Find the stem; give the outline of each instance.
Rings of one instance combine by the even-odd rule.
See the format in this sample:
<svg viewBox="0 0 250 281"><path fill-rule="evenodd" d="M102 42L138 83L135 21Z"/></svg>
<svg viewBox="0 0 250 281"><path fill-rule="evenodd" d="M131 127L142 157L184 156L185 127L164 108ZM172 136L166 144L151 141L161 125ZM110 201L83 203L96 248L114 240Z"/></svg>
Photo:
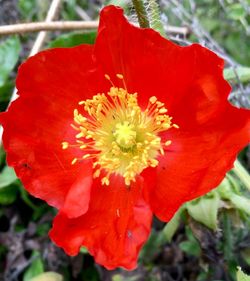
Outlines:
<svg viewBox="0 0 250 281"><path fill-rule="evenodd" d="M150 23L151 27L157 31L163 36L167 35L165 33L164 27L161 21L159 6L156 0L149 0L149 6L151 11L150 16Z"/></svg>
<svg viewBox="0 0 250 281"><path fill-rule="evenodd" d="M143 0L132 0L134 6L138 19L139 24L141 28L149 28L150 26L147 13L145 8L144 5Z"/></svg>
<svg viewBox="0 0 250 281"><path fill-rule="evenodd" d="M234 164L234 166L235 166L233 170L234 172L244 184L247 188L248 189L250 190L250 176L248 172L243 166L240 162L239 160L236 160Z"/></svg>

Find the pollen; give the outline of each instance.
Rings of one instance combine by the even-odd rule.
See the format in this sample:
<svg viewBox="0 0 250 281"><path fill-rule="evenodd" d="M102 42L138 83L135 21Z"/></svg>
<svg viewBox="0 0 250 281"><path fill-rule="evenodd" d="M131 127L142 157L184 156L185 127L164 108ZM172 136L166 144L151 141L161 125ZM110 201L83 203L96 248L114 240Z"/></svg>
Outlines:
<svg viewBox="0 0 250 281"><path fill-rule="evenodd" d="M92 159L94 173L94 177L101 177L101 181L103 185L109 185L111 174L117 174L123 177L126 185L129 186L143 170L149 167L157 168L158 162L158 157L164 154L172 142L161 137L163 133L171 128L178 129L178 125L172 123L172 117L166 114L167 110L164 103L158 101L156 96L150 97L147 106L143 108L139 106L137 93L129 93L126 88L124 78L122 74L117 74L115 77L123 81L123 87L116 87L111 80L110 76L106 74L105 77L111 84L110 92L97 94L91 99L78 102L82 110L75 109L73 113L74 123L70 125L76 132L75 139L75 143L71 144L66 141L62 141L62 150L73 148L82 150L82 154L81 158L74 158L70 164L74 165L88 159Z"/></svg>

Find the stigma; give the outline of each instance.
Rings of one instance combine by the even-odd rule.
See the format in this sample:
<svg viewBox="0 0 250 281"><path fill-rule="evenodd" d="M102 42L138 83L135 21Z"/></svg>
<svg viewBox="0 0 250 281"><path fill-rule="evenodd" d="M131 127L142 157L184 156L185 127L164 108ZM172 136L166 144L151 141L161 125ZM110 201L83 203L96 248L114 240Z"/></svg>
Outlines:
<svg viewBox="0 0 250 281"><path fill-rule="evenodd" d="M141 108L138 103L138 93L128 93L122 74L116 74L117 78L123 81L123 87L116 87L113 83L108 75L105 75L106 79L110 81L111 85L110 90L106 93L99 93L84 101L80 101L79 105L83 107L81 114L76 108L73 114L74 123L71 126L76 130L75 143L62 142L62 149L74 148L82 150L82 157L72 159L72 165L79 163L87 159L92 159L94 173L94 177L101 177L101 181L103 185L109 185L111 174L118 174L123 177L126 185L129 186L143 170L149 167L157 168L158 162L157 157L164 154L167 146L171 145L171 140L166 140L162 141L160 134L172 128L178 128L178 125L172 123L172 117L166 114L167 110L164 103L160 102L155 96L150 97L146 108Z"/></svg>

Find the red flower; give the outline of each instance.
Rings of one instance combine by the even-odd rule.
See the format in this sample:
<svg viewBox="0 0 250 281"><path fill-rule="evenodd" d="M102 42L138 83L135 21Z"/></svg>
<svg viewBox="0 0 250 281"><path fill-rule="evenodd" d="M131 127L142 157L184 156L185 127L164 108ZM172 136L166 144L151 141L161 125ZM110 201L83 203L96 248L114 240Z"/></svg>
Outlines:
<svg viewBox="0 0 250 281"><path fill-rule="evenodd" d="M86 246L97 262L110 269L120 266L130 269L135 268L138 252L149 235L152 213L164 221L168 221L183 203L208 192L217 186L232 167L237 154L248 142L250 137L250 128L249 111L233 107L227 102L230 86L222 77L223 60L210 51L196 44L188 47L180 47L163 38L156 32L150 29L140 29L129 24L120 8L109 6L102 10L97 40L94 46L84 45L67 49L53 49L42 52L29 59L19 68L17 82L19 97L0 118L4 128L3 142L7 153L8 164L13 167L27 190L33 195L45 200L51 205L59 209L59 213L55 219L50 234L52 240L70 255L76 255L82 245Z"/></svg>

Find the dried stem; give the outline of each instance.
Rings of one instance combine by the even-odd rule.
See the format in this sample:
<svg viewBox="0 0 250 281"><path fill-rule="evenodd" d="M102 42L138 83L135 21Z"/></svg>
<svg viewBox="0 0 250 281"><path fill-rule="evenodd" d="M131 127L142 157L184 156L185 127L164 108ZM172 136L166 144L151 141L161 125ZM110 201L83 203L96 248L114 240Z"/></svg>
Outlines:
<svg viewBox="0 0 250 281"><path fill-rule="evenodd" d="M31 32L44 31L65 30L63 31L70 30L78 30L91 29L95 29L99 26L97 21L55 21L53 22L36 22L28 23L16 24L12 25L0 26L0 35L6 35Z"/></svg>
<svg viewBox="0 0 250 281"><path fill-rule="evenodd" d="M38 22L18 24L2 26L0 26L0 35L8 35L13 34L33 32L42 31L54 31L58 30L62 31L71 30L97 29L98 25L98 21L54 21L52 22ZM188 35L189 31L187 27L166 26L166 32L173 35L179 34L184 36Z"/></svg>

